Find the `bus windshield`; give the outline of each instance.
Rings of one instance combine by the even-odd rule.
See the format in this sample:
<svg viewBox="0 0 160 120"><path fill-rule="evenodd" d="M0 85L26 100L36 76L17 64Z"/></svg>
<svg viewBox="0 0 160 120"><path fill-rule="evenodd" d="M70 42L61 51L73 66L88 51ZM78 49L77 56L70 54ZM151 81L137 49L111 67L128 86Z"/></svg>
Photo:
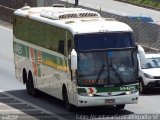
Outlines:
<svg viewBox="0 0 160 120"><path fill-rule="evenodd" d="M136 77L138 72L137 57L136 51L132 49L133 50L110 51L104 50L106 51L92 52L86 52L78 53L78 67L77 71L78 75L78 84L83 86L87 86L110 85L119 85L133 83L137 82L137 77Z"/></svg>
<svg viewBox="0 0 160 120"><path fill-rule="evenodd" d="M133 39L133 33L129 32L120 32L116 33L99 33L89 34L85 34L75 35L75 43L76 51L84 51L104 49L111 48L120 48L135 47L135 45Z"/></svg>

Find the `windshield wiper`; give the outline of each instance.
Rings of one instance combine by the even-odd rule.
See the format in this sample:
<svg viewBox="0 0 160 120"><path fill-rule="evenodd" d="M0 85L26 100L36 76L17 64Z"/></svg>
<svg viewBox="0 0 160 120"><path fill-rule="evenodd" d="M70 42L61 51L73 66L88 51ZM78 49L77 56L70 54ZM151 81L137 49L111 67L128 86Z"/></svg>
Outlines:
<svg viewBox="0 0 160 120"><path fill-rule="evenodd" d="M118 78L118 79L122 85L124 82L122 78L114 67L113 66L111 61L111 66L114 72Z"/></svg>
<svg viewBox="0 0 160 120"><path fill-rule="evenodd" d="M97 77L95 82L95 86L98 82L100 77L104 71L105 65L104 63L103 63Z"/></svg>

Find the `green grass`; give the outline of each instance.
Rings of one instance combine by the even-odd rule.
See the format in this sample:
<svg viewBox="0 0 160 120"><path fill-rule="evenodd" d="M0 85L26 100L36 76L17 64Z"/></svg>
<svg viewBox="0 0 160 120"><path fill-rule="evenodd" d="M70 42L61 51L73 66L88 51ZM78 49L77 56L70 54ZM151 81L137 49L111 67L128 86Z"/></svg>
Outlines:
<svg viewBox="0 0 160 120"><path fill-rule="evenodd" d="M125 1L133 3L139 5L144 5L156 8L159 8L160 10L160 0L117 0L120 1L124 1L125 3Z"/></svg>

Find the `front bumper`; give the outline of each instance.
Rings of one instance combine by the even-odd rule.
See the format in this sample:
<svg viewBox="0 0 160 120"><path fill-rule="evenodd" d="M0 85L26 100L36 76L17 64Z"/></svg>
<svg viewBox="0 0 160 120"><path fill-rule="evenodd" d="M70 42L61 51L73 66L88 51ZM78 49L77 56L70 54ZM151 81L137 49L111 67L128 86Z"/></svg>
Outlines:
<svg viewBox="0 0 160 120"><path fill-rule="evenodd" d="M160 88L160 80L154 80L156 81L152 81L148 83L145 87L150 88Z"/></svg>
<svg viewBox="0 0 160 120"><path fill-rule="evenodd" d="M128 104L136 104L138 102L138 98L139 94L137 91L136 93L128 95L113 96L105 97L97 97L93 96L95 97L82 96L78 95L78 106L81 107L97 106L104 106L113 105ZM114 99L114 103L113 101Z"/></svg>
<svg viewBox="0 0 160 120"><path fill-rule="evenodd" d="M155 79L143 78L144 86L146 88L160 88L160 79Z"/></svg>

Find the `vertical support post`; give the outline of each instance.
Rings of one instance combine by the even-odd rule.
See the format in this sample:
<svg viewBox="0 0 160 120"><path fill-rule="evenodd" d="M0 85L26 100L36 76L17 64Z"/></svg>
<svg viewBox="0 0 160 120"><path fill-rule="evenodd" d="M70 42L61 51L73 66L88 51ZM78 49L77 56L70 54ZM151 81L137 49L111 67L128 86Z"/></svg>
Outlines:
<svg viewBox="0 0 160 120"><path fill-rule="evenodd" d="M100 8L100 16L101 14L101 6Z"/></svg>

